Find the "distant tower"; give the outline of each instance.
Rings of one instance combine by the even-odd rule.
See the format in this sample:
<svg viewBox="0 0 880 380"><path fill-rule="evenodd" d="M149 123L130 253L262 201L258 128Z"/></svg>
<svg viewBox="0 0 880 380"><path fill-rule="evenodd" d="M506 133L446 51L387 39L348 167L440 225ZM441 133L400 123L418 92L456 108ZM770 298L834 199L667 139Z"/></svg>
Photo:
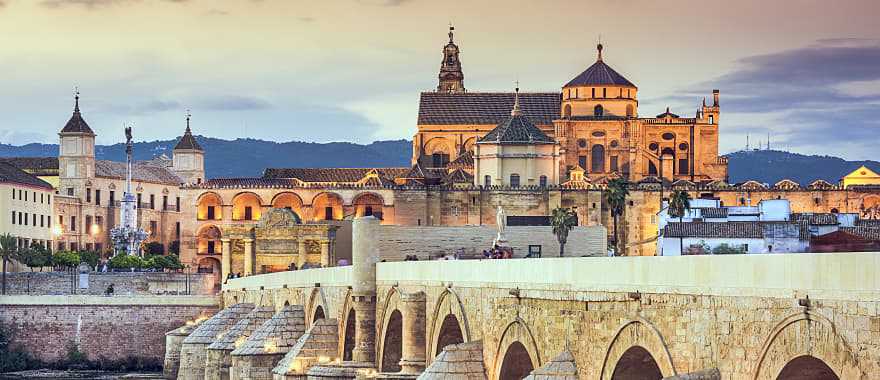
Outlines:
<svg viewBox="0 0 880 380"><path fill-rule="evenodd" d="M720 91L716 88L713 92L713 102L711 106L707 106L704 99L701 109L701 113L703 118L708 124L713 125L719 125L720 108L719 101Z"/></svg>
<svg viewBox="0 0 880 380"><path fill-rule="evenodd" d="M449 93L462 93L466 91L463 82L464 78L459 57L459 48L454 42L453 36L454 26L450 25L448 34L449 38L449 43L443 48L443 58L439 75L439 84L436 92Z"/></svg>
<svg viewBox="0 0 880 380"><path fill-rule="evenodd" d="M79 92L75 91L75 104L73 114L65 126L59 133L60 140L59 153L59 194L82 197L87 182L94 177L95 167L95 134L82 117L79 107Z"/></svg>
<svg viewBox="0 0 880 380"><path fill-rule="evenodd" d="M192 134L190 127L191 114L187 111L186 120L186 127L185 132L173 150L173 160L172 169L181 179L184 183L191 184L199 184L205 179L204 162L204 151Z"/></svg>

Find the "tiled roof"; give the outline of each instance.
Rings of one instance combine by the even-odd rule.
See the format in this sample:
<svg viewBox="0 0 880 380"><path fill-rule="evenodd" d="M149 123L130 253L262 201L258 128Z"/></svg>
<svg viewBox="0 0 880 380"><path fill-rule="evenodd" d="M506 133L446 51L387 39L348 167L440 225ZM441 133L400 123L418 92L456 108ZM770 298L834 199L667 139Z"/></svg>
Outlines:
<svg viewBox="0 0 880 380"><path fill-rule="evenodd" d="M184 134L178 142L174 148L174 150L194 150L203 151L202 147L198 143L192 134L189 126L187 126Z"/></svg>
<svg viewBox="0 0 880 380"><path fill-rule="evenodd" d="M457 379L486 379L486 371L484 366L482 341L472 341L464 343L445 346L442 351L432 362L419 377L419 379L426 380Z"/></svg>
<svg viewBox="0 0 880 380"><path fill-rule="evenodd" d="M876 219L858 219L855 223L856 226L869 227L876 227L880 228L880 220Z"/></svg>
<svg viewBox="0 0 880 380"><path fill-rule="evenodd" d="M246 178L217 178L206 180L200 184L188 185L191 187L211 189L230 188L285 188L298 186L300 184L296 180L280 178L269 178L250 177Z"/></svg>
<svg viewBox="0 0 880 380"><path fill-rule="evenodd" d="M797 238L801 240L808 240L808 231L805 225L787 222L766 222L745 221L741 222L688 222L680 223L676 222L668 223L664 229L664 237L673 237L712 238L736 238L761 239L765 237L782 238Z"/></svg>
<svg viewBox="0 0 880 380"><path fill-rule="evenodd" d="M480 139L478 142L483 143L510 144L535 143L555 143L555 141L549 137L523 116L512 116L506 121L500 124L495 128Z"/></svg>
<svg viewBox="0 0 880 380"><path fill-rule="evenodd" d="M264 170L263 179L287 179L294 178L304 182L335 182L354 183L363 179L369 171L376 170L381 178L389 179L393 179L401 176L411 169L408 168L268 168Z"/></svg>
<svg viewBox="0 0 880 380"><path fill-rule="evenodd" d="M474 176L459 168L452 171L444 177L442 182L447 184L462 183L473 183Z"/></svg>
<svg viewBox="0 0 880 380"><path fill-rule="evenodd" d="M667 107L665 112L656 116L656 118L664 118L668 116L669 117L675 118L679 118L679 115L671 113L669 107Z"/></svg>
<svg viewBox="0 0 880 380"><path fill-rule="evenodd" d="M868 240L876 241L880 241L880 228L874 227L857 226L855 227L840 227L839 230L861 237Z"/></svg>
<svg viewBox="0 0 880 380"><path fill-rule="evenodd" d="M243 318L237 322L224 333L216 339L207 348L209 349L231 351L236 348L236 342L240 339L245 339L253 333L257 328L274 315L274 308L270 306L262 306L255 308Z"/></svg>
<svg viewBox="0 0 880 380"><path fill-rule="evenodd" d="M448 125L459 124L496 125L509 119L511 110L514 102L515 93L446 93L426 92L421 94L418 121L418 125ZM560 118L561 93L519 93L522 111L531 122L538 125L552 125L552 120Z"/></svg>
<svg viewBox="0 0 880 380"><path fill-rule="evenodd" d="M632 87L636 87L635 85L602 61L603 60L599 60L565 85L564 87L601 85L616 85Z"/></svg>
<svg viewBox="0 0 880 380"><path fill-rule="evenodd" d="M78 105L78 100L73 114L61 131L61 133L82 133L94 135L94 133L87 123L82 117Z"/></svg>
<svg viewBox="0 0 880 380"><path fill-rule="evenodd" d="M791 220L795 222L800 222L807 223L810 225L835 225L839 224L838 219L836 214L830 213L791 213Z"/></svg>
<svg viewBox="0 0 880 380"><path fill-rule="evenodd" d="M574 358L570 351L565 350L543 366L531 372L524 380L578 380L578 375L577 366Z"/></svg>
<svg viewBox="0 0 880 380"><path fill-rule="evenodd" d="M728 216L728 212L727 208L721 207L716 207L718 208L712 207L714 208L701 208L700 210L702 218L725 218Z"/></svg>
<svg viewBox="0 0 880 380"><path fill-rule="evenodd" d="M52 157L12 157L0 158L0 161L11 164L22 170L30 171L51 170L55 170L59 169L58 156Z"/></svg>
<svg viewBox="0 0 880 380"><path fill-rule="evenodd" d="M26 172L7 162L0 162L0 182L18 184L43 188L49 190L53 189L52 185L40 179L33 175Z"/></svg>
<svg viewBox="0 0 880 380"><path fill-rule="evenodd" d="M149 163L141 161L133 163L132 172L132 181L138 181L174 185L178 185L182 183L179 177L167 168L149 164ZM95 173L97 177L121 179L126 179L127 165L125 162L120 162L105 160L95 160Z"/></svg>
<svg viewBox="0 0 880 380"><path fill-rule="evenodd" d="M453 160L447 164L447 168L473 168L474 164L473 155L473 151L468 151L458 156L455 160Z"/></svg>
<svg viewBox="0 0 880 380"><path fill-rule="evenodd" d="M300 375L302 379L308 371L309 364L320 360L321 357L334 357L338 355L338 323L336 319L322 319L315 320L312 326L305 332L282 360L277 363L272 372L277 375Z"/></svg>

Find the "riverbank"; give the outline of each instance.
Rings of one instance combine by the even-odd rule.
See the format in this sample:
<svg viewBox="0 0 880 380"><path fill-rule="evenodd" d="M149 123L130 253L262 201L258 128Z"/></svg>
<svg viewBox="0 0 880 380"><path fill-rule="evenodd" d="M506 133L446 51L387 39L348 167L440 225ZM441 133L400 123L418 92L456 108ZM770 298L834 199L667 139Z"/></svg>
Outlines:
<svg viewBox="0 0 880 380"><path fill-rule="evenodd" d="M163 379L162 372L136 373L106 372L104 371L64 371L56 370L43 369L39 370L24 371L0 374L0 380L39 380L43 379L62 380L112 380L117 379L140 380L148 380Z"/></svg>

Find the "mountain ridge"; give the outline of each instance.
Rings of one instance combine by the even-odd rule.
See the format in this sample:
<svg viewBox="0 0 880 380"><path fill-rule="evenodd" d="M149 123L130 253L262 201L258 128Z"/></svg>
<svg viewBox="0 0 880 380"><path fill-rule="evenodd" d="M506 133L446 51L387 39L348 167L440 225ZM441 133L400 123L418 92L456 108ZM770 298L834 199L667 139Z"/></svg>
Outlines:
<svg viewBox="0 0 880 380"><path fill-rule="evenodd" d="M206 150L206 173L209 178L259 177L265 169L271 167L410 167L412 141L404 139L375 141L369 144L360 144L345 142L320 143L296 141L278 142L247 138L230 140L201 136L197 136L198 143ZM869 160L848 161L838 157L811 155L775 150L750 150L730 153L724 156L728 158L730 182L736 183L753 180L771 185L783 179L790 179L804 186L820 178L831 183L837 183L841 177L863 165L880 173L880 162ZM19 146L0 144L0 157L18 157L58 156L58 144L31 143ZM147 160L162 154L170 156L178 138L167 140L143 141L134 143L135 160ZM96 158L120 161L125 160L125 147L123 142L111 145L96 145Z"/></svg>

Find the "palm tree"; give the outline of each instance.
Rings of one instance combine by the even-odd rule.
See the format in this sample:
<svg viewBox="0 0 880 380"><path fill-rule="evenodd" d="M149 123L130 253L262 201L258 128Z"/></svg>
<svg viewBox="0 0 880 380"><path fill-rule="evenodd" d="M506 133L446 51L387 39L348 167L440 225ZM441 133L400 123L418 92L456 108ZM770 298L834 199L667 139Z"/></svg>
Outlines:
<svg viewBox="0 0 880 380"><path fill-rule="evenodd" d="M679 222L681 225L684 216L690 209L690 197L687 192L678 190L673 193L670 198L668 208L668 213L671 217L675 217L679 218ZM683 234L680 235L680 254L684 254L683 247ZM683 229L679 231L683 233Z"/></svg>
<svg viewBox="0 0 880 380"><path fill-rule="evenodd" d="M2 294L5 295L6 291L7 277L6 279L7 265L8 261L13 259L17 256L18 250L18 238L8 233L1 235L0 236L0 256L2 256Z"/></svg>
<svg viewBox="0 0 880 380"><path fill-rule="evenodd" d="M553 228L553 233L555 234L560 245L560 257L564 256L564 247L567 241L568 234L573 227L577 225L577 217L576 213L568 208L560 208L555 209L551 211L550 221Z"/></svg>
<svg viewBox="0 0 880 380"><path fill-rule="evenodd" d="M629 194L628 189L628 183L626 179L622 178L617 178L608 182L605 197L610 209L613 220L614 229L613 233L615 245L615 255L620 255L620 248L618 228L619 216L623 214L626 202L626 198Z"/></svg>

